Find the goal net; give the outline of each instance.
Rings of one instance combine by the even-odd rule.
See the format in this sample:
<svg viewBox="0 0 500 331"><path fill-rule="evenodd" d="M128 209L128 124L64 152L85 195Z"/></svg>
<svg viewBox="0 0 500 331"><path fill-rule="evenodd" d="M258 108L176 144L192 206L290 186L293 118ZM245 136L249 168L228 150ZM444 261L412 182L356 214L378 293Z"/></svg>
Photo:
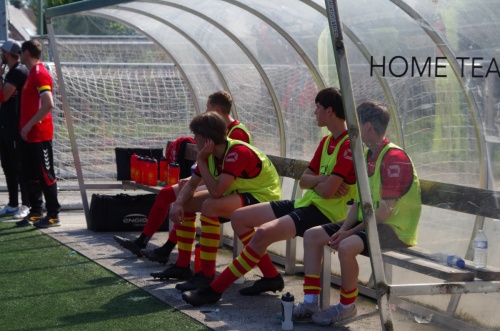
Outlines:
<svg viewBox="0 0 500 331"><path fill-rule="evenodd" d="M79 155L85 180L108 180L116 178L116 164L114 152L116 147L129 148L165 148L166 142L188 133L188 125L195 112L184 81L175 67L153 43L138 39L117 39L99 40L65 39L58 45L61 59L61 65L69 107L73 120ZM66 179L75 178L76 172L60 96L56 71L53 64L48 64L53 75L56 94L54 114L56 131L54 139L54 147L59 178Z"/></svg>

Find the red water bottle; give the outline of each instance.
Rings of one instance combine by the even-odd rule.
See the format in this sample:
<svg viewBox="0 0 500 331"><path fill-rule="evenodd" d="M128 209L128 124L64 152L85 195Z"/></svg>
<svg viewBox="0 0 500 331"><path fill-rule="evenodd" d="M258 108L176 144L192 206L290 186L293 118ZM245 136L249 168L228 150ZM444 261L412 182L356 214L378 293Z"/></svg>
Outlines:
<svg viewBox="0 0 500 331"><path fill-rule="evenodd" d="M193 267L194 273L195 274L199 273L201 270L201 262L200 249L200 245L198 242L195 246L194 255L195 255L194 259L194 263Z"/></svg>
<svg viewBox="0 0 500 331"><path fill-rule="evenodd" d="M138 155L134 153L131 157L130 160L130 178L132 181L136 181L137 180L138 166L138 160L139 156Z"/></svg>
<svg viewBox="0 0 500 331"><path fill-rule="evenodd" d="M151 160L148 156L147 158L146 156L144 164L143 177L143 184L148 186L152 186L150 185L151 181Z"/></svg>
<svg viewBox="0 0 500 331"><path fill-rule="evenodd" d="M142 163L143 161L141 156L138 156L137 160L136 173L135 182L139 184L141 183L141 179Z"/></svg>
<svg viewBox="0 0 500 331"><path fill-rule="evenodd" d="M138 159L138 169L136 183L141 184L145 183L144 182L144 178L145 164L146 163L145 158L140 156Z"/></svg>
<svg viewBox="0 0 500 331"><path fill-rule="evenodd" d="M160 182L165 183L167 182L168 174L168 163L166 158L164 157L163 156L160 160L160 174L159 178Z"/></svg>
<svg viewBox="0 0 500 331"><path fill-rule="evenodd" d="M156 159L155 158L151 158L150 160L148 176L149 180L148 186L156 186L158 182L158 164Z"/></svg>
<svg viewBox="0 0 500 331"><path fill-rule="evenodd" d="M169 164L168 167L168 185L171 186L177 184L179 180L180 172L180 165L174 161L174 162Z"/></svg>

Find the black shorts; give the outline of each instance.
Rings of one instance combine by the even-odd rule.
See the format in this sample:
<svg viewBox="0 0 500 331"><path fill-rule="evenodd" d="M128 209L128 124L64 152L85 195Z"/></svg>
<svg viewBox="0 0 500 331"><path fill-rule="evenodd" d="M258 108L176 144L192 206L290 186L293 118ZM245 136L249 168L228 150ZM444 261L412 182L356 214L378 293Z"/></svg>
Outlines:
<svg viewBox="0 0 500 331"><path fill-rule="evenodd" d="M377 224L377 228L380 244L381 249L394 249L409 246L399 240L399 239L394 231L390 225L384 224ZM335 223L325 224L321 226L330 237L334 234L339 231L344 222L337 222ZM365 255L369 255L367 233L363 230L353 234L356 235L362 239L364 246L363 252L360 254Z"/></svg>
<svg viewBox="0 0 500 331"><path fill-rule="evenodd" d="M242 201L242 207L243 207L260 203L252 194L248 193L239 193L239 195ZM219 221L221 225L222 224L230 222L230 219L221 217L219 217Z"/></svg>
<svg viewBox="0 0 500 331"><path fill-rule="evenodd" d="M274 213L276 218L278 218L287 215L291 217L294 222L296 231L296 236L302 237L306 230L313 227L331 222L316 206L312 205L306 207L296 208L294 206L294 200L280 200L278 201L271 201L270 205Z"/></svg>

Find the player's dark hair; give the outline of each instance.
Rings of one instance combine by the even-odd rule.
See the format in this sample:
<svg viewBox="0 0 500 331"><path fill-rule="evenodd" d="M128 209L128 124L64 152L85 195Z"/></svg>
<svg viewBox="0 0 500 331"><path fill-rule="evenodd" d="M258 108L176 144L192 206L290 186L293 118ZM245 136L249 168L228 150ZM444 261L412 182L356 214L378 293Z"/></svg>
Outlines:
<svg viewBox="0 0 500 331"><path fill-rule="evenodd" d="M390 114L386 107L380 103L376 101L369 100L362 103L357 107L357 113L360 124L363 124L369 122L375 130L379 135L385 135L388 125L390 118Z"/></svg>
<svg viewBox="0 0 500 331"><path fill-rule="evenodd" d="M226 141L227 131L227 127L225 122L222 116L215 112L206 112L201 114L194 117L191 122L189 127L192 132L201 136L207 138L211 139L216 145L224 143Z"/></svg>
<svg viewBox="0 0 500 331"><path fill-rule="evenodd" d="M333 87L329 87L331 88L326 88L320 91L317 95L315 99L315 103L318 103L325 108L331 107L333 111L337 117L345 120L345 114L344 112L342 96L339 88Z"/></svg>
<svg viewBox="0 0 500 331"><path fill-rule="evenodd" d="M29 52L30 56L34 58L39 59L41 58L42 51L42 47L40 42L37 40L34 39L23 42L21 46L21 51L23 52L27 50Z"/></svg>
<svg viewBox="0 0 500 331"><path fill-rule="evenodd" d="M220 106L221 108L221 112L227 115L229 115L231 111L231 109L233 102L231 95L226 91L222 90L211 94L208 98L208 103L213 106Z"/></svg>

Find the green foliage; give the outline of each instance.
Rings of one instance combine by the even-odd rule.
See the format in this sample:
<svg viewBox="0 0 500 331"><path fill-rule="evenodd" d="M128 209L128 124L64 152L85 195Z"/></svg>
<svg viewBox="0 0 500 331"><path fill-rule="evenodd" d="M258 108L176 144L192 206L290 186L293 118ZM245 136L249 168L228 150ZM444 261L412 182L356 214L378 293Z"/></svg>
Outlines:
<svg viewBox="0 0 500 331"><path fill-rule="evenodd" d="M65 17L57 18L53 24L57 25L56 32L58 34L92 35L104 36L102 35L138 35L136 31L119 22L113 21L98 17L76 14ZM44 4L43 8L45 9L58 6L65 5L80 1L82 0L43 0ZM39 0L28 0L28 6L32 8L36 14L37 10L38 12ZM44 23L44 30L46 33L46 28Z"/></svg>

